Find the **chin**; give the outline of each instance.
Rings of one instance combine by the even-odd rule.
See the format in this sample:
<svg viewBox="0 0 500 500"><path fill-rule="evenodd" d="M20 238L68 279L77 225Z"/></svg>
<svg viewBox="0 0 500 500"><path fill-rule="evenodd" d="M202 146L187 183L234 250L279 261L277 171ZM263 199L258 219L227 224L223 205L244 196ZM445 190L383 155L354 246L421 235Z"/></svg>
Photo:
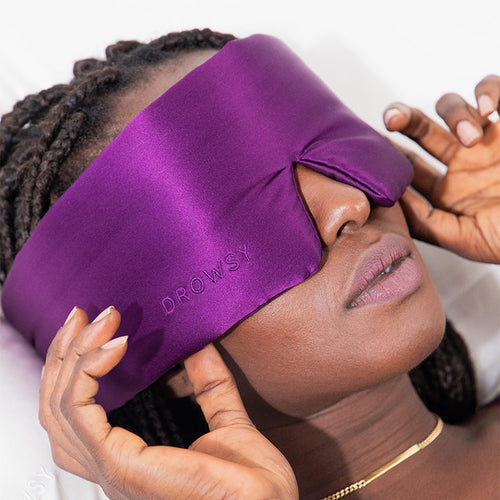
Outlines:
<svg viewBox="0 0 500 500"><path fill-rule="evenodd" d="M379 367L384 379L406 373L418 365L438 347L444 335L446 320L445 313L439 296L427 272L426 271L422 288L401 307L401 319L396 323L398 327L389 328L386 334L387 342L392 344L391 355L387 352L383 353L380 351Z"/></svg>
<svg viewBox="0 0 500 500"><path fill-rule="evenodd" d="M346 371L349 376L343 376L337 385L342 396L356 391L368 389L409 372L431 354L439 345L444 335L446 319L442 303L435 287L422 262L423 275L421 285L410 295L399 301L360 308L352 318L356 326L351 331L350 339L356 339L355 361L348 361L349 367Z"/></svg>

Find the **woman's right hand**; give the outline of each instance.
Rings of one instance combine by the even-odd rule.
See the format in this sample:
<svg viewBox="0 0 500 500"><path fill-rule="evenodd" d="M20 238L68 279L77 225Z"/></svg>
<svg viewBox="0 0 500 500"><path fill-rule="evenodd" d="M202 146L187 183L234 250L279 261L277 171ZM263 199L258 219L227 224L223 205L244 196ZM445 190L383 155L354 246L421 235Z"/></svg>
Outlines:
<svg viewBox="0 0 500 500"><path fill-rule="evenodd" d="M93 400L99 389L97 379L110 371L123 357L127 348L126 338L122 338L106 346L117 330L120 323L120 313L112 307L109 314L99 321L89 324L86 312L79 308L58 332L48 351L40 392L40 422L49 435L54 460L61 468L99 484L110 499L217 499L223 498L254 499L298 499L298 489L293 471L285 458L254 426L246 413L233 378L216 349L211 344L186 360L185 367L210 430L187 449L164 446L149 446L138 436L120 427L113 427L109 424L104 409Z"/></svg>
<svg viewBox="0 0 500 500"><path fill-rule="evenodd" d="M408 189L400 200L413 236L417 238L450 250L469 259L489 263L500 263L500 121L492 121L487 117L494 111L500 111L500 76L490 75L479 82L475 89L477 108L469 104L459 95L450 93L441 97L436 104L436 111L446 123L448 129L436 123L419 110L400 103L394 103L385 110L384 119L388 130L401 132L447 166L446 173L441 173L417 154L402 148L413 165L415 174L412 184L417 193Z"/></svg>

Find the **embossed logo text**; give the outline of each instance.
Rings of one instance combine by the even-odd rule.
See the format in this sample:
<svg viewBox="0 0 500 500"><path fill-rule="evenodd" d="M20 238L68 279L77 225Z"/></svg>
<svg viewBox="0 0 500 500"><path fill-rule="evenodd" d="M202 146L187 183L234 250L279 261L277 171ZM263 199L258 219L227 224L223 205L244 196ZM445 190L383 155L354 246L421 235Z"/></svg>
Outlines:
<svg viewBox="0 0 500 500"><path fill-rule="evenodd" d="M233 272L237 271L243 263L249 260L247 244L244 244L236 248L234 252L230 252L220 259L218 259L216 266L210 270L202 270L199 274L192 276L188 283L183 286L176 287L175 291L162 299L162 305L166 314L171 314L179 307L183 304L191 301L197 295L203 294L208 286L213 286L223 280L226 272Z"/></svg>

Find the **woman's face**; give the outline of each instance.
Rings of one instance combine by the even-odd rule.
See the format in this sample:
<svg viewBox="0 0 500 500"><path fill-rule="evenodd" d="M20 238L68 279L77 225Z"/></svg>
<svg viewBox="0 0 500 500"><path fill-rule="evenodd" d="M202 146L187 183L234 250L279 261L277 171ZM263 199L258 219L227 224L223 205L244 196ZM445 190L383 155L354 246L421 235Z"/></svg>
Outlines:
<svg viewBox="0 0 500 500"><path fill-rule="evenodd" d="M288 290L236 325L219 340L231 364L235 363L255 392L271 406L285 414L303 418L323 410L353 392L368 388L411 369L437 347L444 330L444 313L439 298L417 249L411 238L399 203L389 208L372 206L362 191L300 165L295 165L295 173L300 192L318 231L323 247L320 269L307 280ZM392 267L359 294L375 271L398 257Z"/></svg>
<svg viewBox="0 0 500 500"><path fill-rule="evenodd" d="M408 370L415 366L438 345L444 330L444 316L440 300L410 235L399 203L390 208L371 206L363 192L297 164L295 170L298 187L309 213L314 221L323 246L322 259L319 270L307 280L288 290L233 327L219 340L226 358L237 372L241 371L254 392L275 409L292 416L303 417L316 413L354 392L370 387ZM114 125L121 129L140 111L191 70L214 55L216 50L203 50L182 56L160 68L148 78L147 84L137 87L119 98ZM397 259L389 273L352 303L352 292L360 289L355 283L364 278L383 260L408 255L405 260Z"/></svg>

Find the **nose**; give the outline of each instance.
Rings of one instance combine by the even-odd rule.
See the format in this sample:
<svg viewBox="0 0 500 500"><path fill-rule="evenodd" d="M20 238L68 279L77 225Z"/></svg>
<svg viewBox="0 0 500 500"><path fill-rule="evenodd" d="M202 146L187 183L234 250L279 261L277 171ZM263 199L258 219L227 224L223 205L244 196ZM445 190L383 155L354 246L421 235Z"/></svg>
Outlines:
<svg viewBox="0 0 500 500"><path fill-rule="evenodd" d="M366 222L370 214L370 203L364 192L354 187L330 178L300 164L296 164L294 170L300 192L319 233L321 239L326 246L331 246L344 231L348 233L359 230Z"/></svg>

